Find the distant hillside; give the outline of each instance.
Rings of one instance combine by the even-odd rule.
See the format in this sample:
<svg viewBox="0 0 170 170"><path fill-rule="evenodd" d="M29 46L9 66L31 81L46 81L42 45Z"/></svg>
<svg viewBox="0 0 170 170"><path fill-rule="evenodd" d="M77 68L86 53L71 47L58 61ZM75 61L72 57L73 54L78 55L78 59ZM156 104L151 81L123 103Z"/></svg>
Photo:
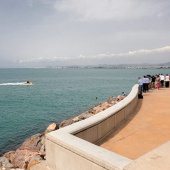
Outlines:
<svg viewBox="0 0 170 170"><path fill-rule="evenodd" d="M162 63L158 65L160 66L170 66L170 62L166 62L168 63Z"/></svg>
<svg viewBox="0 0 170 170"><path fill-rule="evenodd" d="M121 67L128 66L132 66L130 67L137 66L170 66L170 62L166 62L168 63L160 63L154 64L148 63L134 64L120 64L116 66L123 66Z"/></svg>
<svg viewBox="0 0 170 170"><path fill-rule="evenodd" d="M58 68L62 67L60 68L66 68L64 67L69 68L82 68L80 67L87 68L85 67L90 68L113 68L111 67L115 68L119 67L117 68L128 67L170 67L170 62L166 62L168 63L160 63L154 64L148 63L132 64L107 64L91 65L85 65L81 66L77 65L65 66L54 66L56 69L56 67Z"/></svg>

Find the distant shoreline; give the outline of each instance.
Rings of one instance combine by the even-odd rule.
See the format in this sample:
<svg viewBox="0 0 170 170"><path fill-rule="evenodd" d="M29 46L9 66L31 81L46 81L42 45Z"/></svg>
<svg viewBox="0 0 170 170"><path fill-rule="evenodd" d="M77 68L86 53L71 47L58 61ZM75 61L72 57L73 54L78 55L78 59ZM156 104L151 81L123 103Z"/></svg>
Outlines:
<svg viewBox="0 0 170 170"><path fill-rule="evenodd" d="M103 65L101 66L96 65L92 66L55 66L39 67L29 67L23 68L25 67L17 68L0 68L1 69L170 69L170 68L169 64L168 66L160 65Z"/></svg>
<svg viewBox="0 0 170 170"><path fill-rule="evenodd" d="M82 66L83 67L79 66L75 66L71 67L50 67L53 68L73 68L77 69L75 68L80 69L78 68L83 69L170 69L170 66L84 66L86 67Z"/></svg>

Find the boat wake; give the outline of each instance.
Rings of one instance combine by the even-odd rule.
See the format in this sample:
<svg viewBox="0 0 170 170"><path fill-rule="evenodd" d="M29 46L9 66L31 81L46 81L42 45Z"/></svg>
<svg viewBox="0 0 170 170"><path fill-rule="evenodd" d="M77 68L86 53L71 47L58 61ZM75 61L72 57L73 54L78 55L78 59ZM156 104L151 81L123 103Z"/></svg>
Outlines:
<svg viewBox="0 0 170 170"><path fill-rule="evenodd" d="M31 85L33 84L29 84L25 82L17 82L15 83L1 83L0 86L11 86L22 85L20 86L25 85L23 86L27 85Z"/></svg>

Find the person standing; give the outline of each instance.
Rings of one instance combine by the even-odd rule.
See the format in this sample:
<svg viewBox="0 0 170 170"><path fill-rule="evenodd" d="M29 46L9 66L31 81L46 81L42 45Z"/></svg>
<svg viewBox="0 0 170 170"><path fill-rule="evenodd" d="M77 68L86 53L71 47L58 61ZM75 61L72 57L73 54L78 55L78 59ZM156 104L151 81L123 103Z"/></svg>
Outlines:
<svg viewBox="0 0 170 170"><path fill-rule="evenodd" d="M146 78L146 90L148 93L149 89L149 82L150 84L149 76L144 77Z"/></svg>
<svg viewBox="0 0 170 170"><path fill-rule="evenodd" d="M147 80L145 75L142 80L143 80L143 92L145 93L147 90Z"/></svg>
<svg viewBox="0 0 170 170"><path fill-rule="evenodd" d="M156 79L156 87L159 91L160 85L160 76L158 75Z"/></svg>
<svg viewBox="0 0 170 170"><path fill-rule="evenodd" d="M139 93L142 97L143 85L143 81L141 77L138 77L139 90Z"/></svg>
<svg viewBox="0 0 170 170"><path fill-rule="evenodd" d="M164 87L164 80L165 78L163 74L161 74L160 77L161 87Z"/></svg>
<svg viewBox="0 0 170 170"><path fill-rule="evenodd" d="M170 75L166 74L165 79L165 87L168 88L169 88L169 80L170 82L169 76Z"/></svg>
<svg viewBox="0 0 170 170"><path fill-rule="evenodd" d="M151 81L151 88L154 89L155 87L155 83L156 77L153 75L152 74Z"/></svg>

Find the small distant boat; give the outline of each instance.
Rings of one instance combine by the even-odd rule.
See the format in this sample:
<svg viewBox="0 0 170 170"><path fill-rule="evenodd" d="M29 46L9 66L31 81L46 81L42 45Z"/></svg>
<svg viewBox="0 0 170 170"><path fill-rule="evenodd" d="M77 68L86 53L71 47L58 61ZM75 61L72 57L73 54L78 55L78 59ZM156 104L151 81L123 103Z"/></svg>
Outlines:
<svg viewBox="0 0 170 170"><path fill-rule="evenodd" d="M29 81L28 81L24 84L27 84L32 85L33 83Z"/></svg>

